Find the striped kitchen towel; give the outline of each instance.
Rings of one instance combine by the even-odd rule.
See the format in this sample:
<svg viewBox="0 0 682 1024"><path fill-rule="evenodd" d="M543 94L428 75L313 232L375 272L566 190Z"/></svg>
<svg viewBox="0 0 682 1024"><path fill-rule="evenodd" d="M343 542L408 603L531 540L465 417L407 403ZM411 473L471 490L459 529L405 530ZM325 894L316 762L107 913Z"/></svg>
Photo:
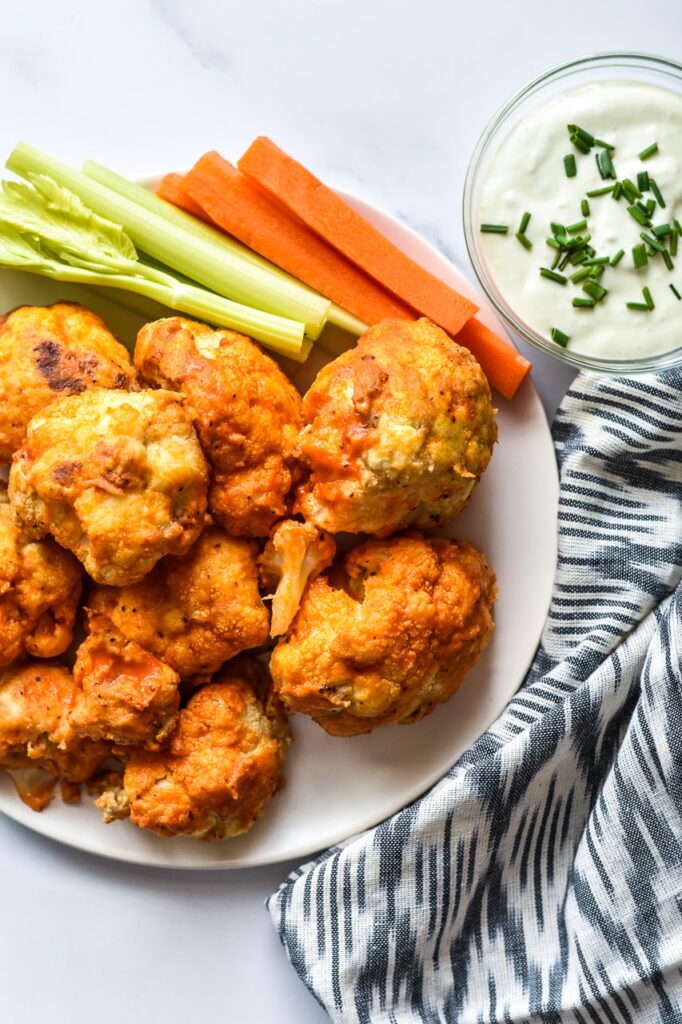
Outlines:
<svg viewBox="0 0 682 1024"><path fill-rule="evenodd" d="M562 404L553 431L561 478L558 568L550 613L540 649L524 685L501 717L432 790L391 819L296 871L269 901L269 909L294 968L334 1021L379 1024L527 1024L680 1024L682 1020L682 520L682 372L672 371L628 380L580 374Z"/></svg>

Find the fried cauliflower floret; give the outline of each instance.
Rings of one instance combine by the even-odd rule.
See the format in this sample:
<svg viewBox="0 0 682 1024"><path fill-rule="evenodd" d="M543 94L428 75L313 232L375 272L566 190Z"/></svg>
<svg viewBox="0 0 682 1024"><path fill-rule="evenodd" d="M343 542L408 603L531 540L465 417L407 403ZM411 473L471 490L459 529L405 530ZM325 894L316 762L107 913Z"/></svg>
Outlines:
<svg viewBox="0 0 682 1024"><path fill-rule="evenodd" d="M122 633L164 661L183 677L214 672L224 663L242 651L259 646L267 640L269 617L258 591L257 547L254 541L229 537L222 529L214 526L206 528L193 548L183 558L167 557L141 582L124 588L96 587L90 596L90 607L107 615Z"/></svg>
<svg viewBox="0 0 682 1024"><path fill-rule="evenodd" d="M229 533L236 536L266 537L272 525L290 511L292 489L301 473L294 453L302 420L302 407L299 393L277 365L248 338L228 330L214 330L207 325L172 316L147 325L139 332L134 359L141 376L150 384L183 392L203 449L213 471L209 500L211 515Z"/></svg>
<svg viewBox="0 0 682 1024"><path fill-rule="evenodd" d="M162 747L175 727L180 702L178 688L180 680L175 671L134 642L125 638L105 615L89 613L89 634L78 650L73 675L78 692L70 718L71 726L82 736L112 742L116 749L137 746L156 751Z"/></svg>
<svg viewBox="0 0 682 1024"><path fill-rule="evenodd" d="M78 561L49 538L38 541L27 540L18 532L5 492L0 492L0 668L25 653L42 658L50 658L63 653L72 641L75 618L81 591L82 570Z"/></svg>
<svg viewBox="0 0 682 1024"><path fill-rule="evenodd" d="M475 485L488 464L497 434L488 381L473 356L426 318L414 322L387 320L367 330L356 346L324 367L303 399L305 423L299 447L311 470L310 480L299 488L295 508L311 523L330 532L364 532L384 537L407 526L431 527L445 523L464 507Z"/></svg>
<svg viewBox="0 0 682 1024"><path fill-rule="evenodd" d="M205 519L208 470L192 424L178 396L163 390L133 393L93 390L54 402L30 422L24 447L14 456L9 482L10 500L21 531L37 540L50 532L61 546L73 552L98 583L122 586L141 580L165 554L184 554L198 537Z"/></svg>
<svg viewBox="0 0 682 1024"><path fill-rule="evenodd" d="M13 775L20 797L35 810L42 810L50 800L58 776L70 783L78 784L89 779L109 752L109 746L78 736L72 728L70 717L77 691L71 672L59 663L33 661L13 664L0 672L0 770L7 770Z"/></svg>
<svg viewBox="0 0 682 1024"><path fill-rule="evenodd" d="M9 463L13 454L24 442L27 425L34 415L59 397L81 393L91 387L125 390L137 390L137 377L127 350L112 335L98 316L78 304L59 302L49 307L23 306L0 317L0 462Z"/></svg>
<svg viewBox="0 0 682 1024"><path fill-rule="evenodd" d="M347 736L368 732L381 724L414 722L432 711L435 705L449 699L478 660L493 632L492 606L496 595L495 578L483 555L467 542L423 537L412 533L382 541L372 540L358 546L345 559L345 575L320 576L309 585L289 634L275 647L270 666L275 690L289 710L305 712L332 735Z"/></svg>
<svg viewBox="0 0 682 1024"><path fill-rule="evenodd" d="M107 820L128 816L134 824L163 836L183 835L207 839L227 839L247 831L262 813L267 803L281 785L282 770L289 740L288 728L279 702L259 688L259 696L254 690L252 673L238 662L226 667L213 681L196 692L180 712L178 726L171 739L168 750L157 753L134 750L126 762L123 780L124 796L119 786L106 791L96 802Z"/></svg>
<svg viewBox="0 0 682 1024"><path fill-rule="evenodd" d="M307 583L331 564L335 556L336 548L333 538L308 523L303 523L293 520L284 520L274 527L259 560L261 583L266 588L276 588L272 601L272 614L270 634L273 637L285 634L297 612Z"/></svg>

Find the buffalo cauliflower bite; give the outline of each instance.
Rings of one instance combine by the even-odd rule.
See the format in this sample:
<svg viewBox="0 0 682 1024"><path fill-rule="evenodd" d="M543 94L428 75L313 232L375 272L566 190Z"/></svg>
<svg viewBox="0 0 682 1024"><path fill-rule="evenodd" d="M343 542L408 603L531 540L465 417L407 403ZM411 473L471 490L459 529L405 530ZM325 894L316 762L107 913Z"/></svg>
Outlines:
<svg viewBox="0 0 682 1024"><path fill-rule="evenodd" d="M49 307L23 306L0 317L0 462L9 463L13 454L24 442L27 425L34 415L59 397L81 393L92 386L126 391L138 389L137 377L127 350L117 341L97 315L77 304L59 302Z"/></svg>
<svg viewBox="0 0 682 1024"><path fill-rule="evenodd" d="M271 358L247 337L228 330L214 330L207 325L172 316L147 325L138 334L134 360L143 379L152 385L174 389L184 394L206 456L214 471L208 500L212 517L229 533L236 536L266 537L273 523L287 514L291 506L291 493L301 474L294 452L302 420L302 401L294 386Z"/></svg>
<svg viewBox="0 0 682 1024"><path fill-rule="evenodd" d="M15 454L9 478L9 495L20 530L37 540L50 532L61 546L73 552L98 583L123 586L143 578L165 554L185 554L200 533L205 518L208 471L192 423L178 396L164 390L133 393L93 390L58 400L31 420L23 448Z"/></svg>
<svg viewBox="0 0 682 1024"><path fill-rule="evenodd" d="M372 539L355 548L345 559L345 572L331 571L328 576L320 576L309 585L290 631L273 652L270 668L276 692L290 710L306 713L332 735L347 736L368 732L381 724L415 722L453 695L486 646L494 629L491 611L496 594L495 579L482 554L467 542L425 537L412 533L382 541Z"/></svg>
<svg viewBox="0 0 682 1024"><path fill-rule="evenodd" d="M180 700L178 690L180 679L176 672L137 644L125 638L105 615L89 613L89 635L79 647L73 671L73 676L78 692L70 718L71 725L78 734L91 738L108 741L115 745L116 752L125 753L125 747L137 746L156 751L166 742L176 724Z"/></svg>
<svg viewBox="0 0 682 1024"><path fill-rule="evenodd" d="M323 368L304 398L305 425L299 447L310 468L310 479L299 488L295 509L316 526L331 532L364 532L384 537L407 526L433 527L444 523L462 509L489 461L497 434L488 381L474 357L428 320L411 321L387 320L369 329L351 349Z"/></svg>
<svg viewBox="0 0 682 1024"><path fill-rule="evenodd" d="M247 831L262 813L267 803L281 785L282 769L290 736L281 705L259 682L253 689L254 676L240 658L236 663L226 666L213 682L199 689L180 712L178 726L171 739L168 750L154 753L133 749L126 763L122 784L105 791L97 801L106 821L129 816L134 824L163 836L183 835L207 839L227 839Z"/></svg>
<svg viewBox="0 0 682 1024"><path fill-rule="evenodd" d="M259 559L261 582L264 587L275 590L272 600L272 614L270 635L274 637L286 633L297 611L307 583L331 564L335 556L336 548L333 538L308 523L303 523L293 520L285 520L276 525L271 532L270 537Z"/></svg>
<svg viewBox="0 0 682 1024"><path fill-rule="evenodd" d="M35 810L41 810L50 801L56 780L60 776L69 783L78 784L89 779L110 751L109 745L78 736L71 724L70 717L77 691L71 672L58 662L16 662L0 672L0 770L6 770L13 776L20 798Z"/></svg>
<svg viewBox="0 0 682 1024"><path fill-rule="evenodd" d="M263 644L268 636L269 617L258 590L257 547L254 541L230 537L219 527L212 526L206 528L193 548L183 558L167 557L141 582L124 588L95 587L88 602L92 608L107 615L121 632L164 661L183 677L215 672L223 663L242 651Z"/></svg>
<svg viewBox="0 0 682 1024"><path fill-rule="evenodd" d="M0 496L0 667L5 666L24 653L43 658L54 657L64 652L72 642L74 625L81 588L82 570L77 560L49 538L37 541L28 540L19 533L4 492Z"/></svg>

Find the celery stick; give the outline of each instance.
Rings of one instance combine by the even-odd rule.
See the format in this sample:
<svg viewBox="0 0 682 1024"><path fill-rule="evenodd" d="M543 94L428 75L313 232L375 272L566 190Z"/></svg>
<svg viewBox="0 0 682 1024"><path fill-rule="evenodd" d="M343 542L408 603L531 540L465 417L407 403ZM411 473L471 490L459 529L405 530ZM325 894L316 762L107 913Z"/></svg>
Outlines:
<svg viewBox="0 0 682 1024"><path fill-rule="evenodd" d="M123 177L94 161L88 161L80 168L83 174L127 199L135 202L179 227L192 232L196 237L212 244L216 242L227 247L236 255L302 290L319 298L319 294L279 267L264 258L226 233L205 223L192 215L159 197L150 189Z"/></svg>
<svg viewBox="0 0 682 1024"><path fill-rule="evenodd" d="M316 339L325 321L331 303L299 285L295 286L245 260L225 246L223 241L212 243L140 204L124 197L22 142L13 151L5 166L25 178L35 173L47 175L73 192L97 214L119 224L139 248L155 259L228 299L292 320L302 321L309 336Z"/></svg>
<svg viewBox="0 0 682 1024"><path fill-rule="evenodd" d="M76 265L56 259L36 238L27 237L8 224L6 210L0 228L0 265L38 274L60 281L116 288L145 296L178 311L246 334L261 341L272 349L296 361L304 361L310 349L308 342L304 343L304 323L289 320L243 306L196 286L182 282L139 261L127 260L129 269L124 269L126 261L122 259L122 269L111 271L104 263L98 269L94 252L88 265Z"/></svg>
<svg viewBox="0 0 682 1024"><path fill-rule="evenodd" d="M354 336L358 336L364 333L368 329L368 325L352 314L337 305L332 303L328 316L328 321L346 331Z"/></svg>

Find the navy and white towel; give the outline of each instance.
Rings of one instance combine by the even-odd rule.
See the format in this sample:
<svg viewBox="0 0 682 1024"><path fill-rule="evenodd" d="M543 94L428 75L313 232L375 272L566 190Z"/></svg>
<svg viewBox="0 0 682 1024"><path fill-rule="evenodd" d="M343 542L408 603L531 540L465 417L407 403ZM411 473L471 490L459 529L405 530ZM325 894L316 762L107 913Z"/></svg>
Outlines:
<svg viewBox="0 0 682 1024"><path fill-rule="evenodd" d="M537 657L525 683L505 712L431 791L385 823L297 870L269 901L269 909L294 968L334 1020L346 1024L680 1024L682 1020L682 668L682 372L672 371L630 380L580 375L566 396L553 428L561 479L558 568L551 609Z"/></svg>

